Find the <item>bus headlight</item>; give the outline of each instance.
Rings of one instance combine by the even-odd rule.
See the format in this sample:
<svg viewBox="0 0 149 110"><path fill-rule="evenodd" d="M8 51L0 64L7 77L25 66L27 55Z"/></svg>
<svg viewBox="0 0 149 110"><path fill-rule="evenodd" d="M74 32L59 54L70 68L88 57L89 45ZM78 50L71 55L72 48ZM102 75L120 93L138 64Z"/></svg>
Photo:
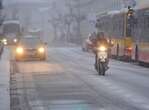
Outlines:
<svg viewBox="0 0 149 110"><path fill-rule="evenodd" d="M24 50L22 47L17 47L16 49L16 53L19 54L23 54Z"/></svg>
<svg viewBox="0 0 149 110"><path fill-rule="evenodd" d="M5 37L2 41L4 45L7 45L7 39Z"/></svg>
<svg viewBox="0 0 149 110"><path fill-rule="evenodd" d="M18 39L15 38L15 39L12 40L16 43L17 41L18 43Z"/></svg>
<svg viewBox="0 0 149 110"><path fill-rule="evenodd" d="M42 47L38 48L38 50L39 53L44 53L45 51L46 50Z"/></svg>

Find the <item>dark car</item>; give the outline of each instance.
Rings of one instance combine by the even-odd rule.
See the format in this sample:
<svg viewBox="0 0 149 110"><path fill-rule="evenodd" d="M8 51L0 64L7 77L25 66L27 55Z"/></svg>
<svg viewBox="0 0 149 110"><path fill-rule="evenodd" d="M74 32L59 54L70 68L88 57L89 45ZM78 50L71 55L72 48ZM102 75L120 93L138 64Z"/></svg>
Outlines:
<svg viewBox="0 0 149 110"><path fill-rule="evenodd" d="M41 60L46 60L46 52L47 54L46 50L46 46L42 40L40 38L36 37L24 37L26 38L21 38L18 43L15 49L15 58L17 61L25 59L30 59L37 58Z"/></svg>

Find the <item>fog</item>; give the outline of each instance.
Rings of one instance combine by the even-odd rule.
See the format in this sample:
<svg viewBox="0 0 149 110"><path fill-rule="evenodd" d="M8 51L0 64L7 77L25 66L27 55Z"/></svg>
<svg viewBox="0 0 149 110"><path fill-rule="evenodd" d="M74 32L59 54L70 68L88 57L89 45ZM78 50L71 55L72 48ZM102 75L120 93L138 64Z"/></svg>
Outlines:
<svg viewBox="0 0 149 110"><path fill-rule="evenodd" d="M88 36L88 34L92 31L94 31L94 24L90 24L88 18L92 17L87 17L90 15L94 15L99 12L101 11L105 11L113 9L114 4L113 4L112 0L104 0L104 3L103 0L10 0L4 0L5 10L6 17L5 20L10 20L17 19L21 22L22 28L23 26L25 33L29 30L40 30L42 31L40 35L45 41L52 42L56 40L70 42L74 42L81 43L81 40ZM91 18L93 19L95 19L95 18Z"/></svg>
<svg viewBox="0 0 149 110"><path fill-rule="evenodd" d="M140 6L140 8L149 6L149 0L137 0L138 6L139 8Z"/></svg>
<svg viewBox="0 0 149 110"><path fill-rule="evenodd" d="M109 11L114 10L118 10L122 8L122 0L71 0L4 0L4 4L5 16L6 16L5 20L11 20L16 19L20 21L23 28L26 33L29 30L41 30L41 35L44 40L49 42L58 41L63 41L70 42L81 43L82 40L87 37L90 32L96 31L94 22L96 18L95 17L97 13ZM148 3L148 0L137 0L138 6L143 6Z"/></svg>

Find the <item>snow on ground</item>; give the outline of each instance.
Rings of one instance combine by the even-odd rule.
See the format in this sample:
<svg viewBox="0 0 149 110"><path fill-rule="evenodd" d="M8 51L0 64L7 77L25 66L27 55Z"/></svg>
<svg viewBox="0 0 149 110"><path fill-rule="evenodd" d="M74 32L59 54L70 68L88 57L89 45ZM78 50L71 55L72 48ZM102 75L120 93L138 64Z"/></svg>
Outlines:
<svg viewBox="0 0 149 110"><path fill-rule="evenodd" d="M121 100L119 101L123 101L122 100L137 108L142 108L140 109L148 110L149 108L149 96L147 90L148 92L149 88L148 83L149 83L148 79L149 75L148 73L149 69L138 66L131 64L113 60L111 60L110 66L110 70L106 73L108 73L106 77L99 77L95 75L92 74L97 72L93 71L93 69L92 67L94 63L94 61L93 57L84 56L85 54L77 49L69 49L71 50L65 49L61 49L59 53L59 55L64 54L68 61L73 61L68 63L68 65L73 65L72 71L76 74L83 80L86 82L89 82L89 85L96 89L97 91L101 91L101 87L105 93L105 94L109 95L112 97L120 98ZM71 60L68 59L70 58ZM80 65L80 70L79 68ZM73 60L72 58L73 56Z"/></svg>
<svg viewBox="0 0 149 110"><path fill-rule="evenodd" d="M149 110L149 93L148 95L149 87L149 80L148 68L144 68L133 64L121 62L120 61L112 60L110 62L110 68L105 77L99 76L93 67L94 63L94 57L92 54L83 52L82 53L81 48L75 47L68 48L64 47L58 48L51 47L53 48L49 48L49 57L48 61L44 62L35 61L23 62L17 62L18 72L16 75L17 80L18 84L17 83L18 88L25 88L18 91L22 91L23 95L22 96L26 95L28 103L29 103L33 110L77 110Z"/></svg>
<svg viewBox="0 0 149 110"><path fill-rule="evenodd" d="M8 55L9 53L7 49L5 49L1 59L0 62L0 110L10 110L10 103L9 88L9 81L10 77L9 70L9 57Z"/></svg>

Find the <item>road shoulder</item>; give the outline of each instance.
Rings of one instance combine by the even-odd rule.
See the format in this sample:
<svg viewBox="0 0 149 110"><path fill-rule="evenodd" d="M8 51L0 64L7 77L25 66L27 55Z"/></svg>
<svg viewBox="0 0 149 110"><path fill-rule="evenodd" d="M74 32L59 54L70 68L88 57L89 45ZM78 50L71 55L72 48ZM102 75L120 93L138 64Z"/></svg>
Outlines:
<svg viewBox="0 0 149 110"><path fill-rule="evenodd" d="M10 74L9 70L10 68L9 60L8 55L8 51L9 50L5 49L5 52L4 52L0 61L0 110L10 110L10 97L9 88Z"/></svg>

